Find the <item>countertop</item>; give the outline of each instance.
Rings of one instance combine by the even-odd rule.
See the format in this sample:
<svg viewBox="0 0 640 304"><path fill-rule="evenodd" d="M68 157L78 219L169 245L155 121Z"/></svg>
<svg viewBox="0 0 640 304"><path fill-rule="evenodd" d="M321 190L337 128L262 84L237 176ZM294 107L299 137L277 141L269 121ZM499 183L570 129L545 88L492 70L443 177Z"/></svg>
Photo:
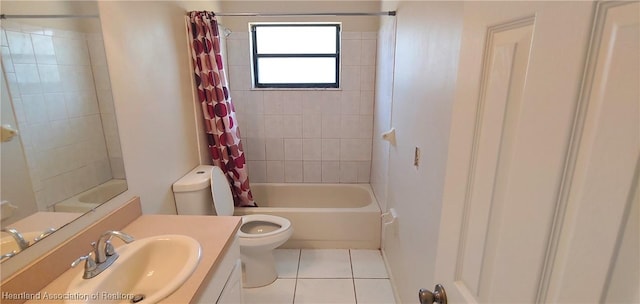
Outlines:
<svg viewBox="0 0 640 304"><path fill-rule="evenodd" d="M233 240L241 223L241 217L225 216L150 215L142 215L120 230L138 239L157 235L170 234L180 234L192 237L201 244L201 258L195 271L180 288L162 301L160 303L189 303L196 295L199 287L209 272L215 271ZM83 267L76 267L68 270L40 291L44 293L58 295L65 294L68 286L74 277L82 275ZM113 238L116 249L123 244L119 239ZM35 301L27 301L27 303L43 303L43 300ZM45 301L49 303L62 303L62 301ZM90 245L86 244L88 253L91 249Z"/></svg>

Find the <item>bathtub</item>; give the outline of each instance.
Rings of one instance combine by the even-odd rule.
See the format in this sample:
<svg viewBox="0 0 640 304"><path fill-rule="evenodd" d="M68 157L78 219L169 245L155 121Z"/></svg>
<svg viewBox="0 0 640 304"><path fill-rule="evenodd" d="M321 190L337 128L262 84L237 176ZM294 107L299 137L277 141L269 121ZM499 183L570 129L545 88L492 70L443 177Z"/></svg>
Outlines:
<svg viewBox="0 0 640 304"><path fill-rule="evenodd" d="M127 184L125 179L113 179L106 182L63 201L59 202L54 205L54 211L59 212L79 212L84 213L89 211L119 194L127 190Z"/></svg>
<svg viewBox="0 0 640 304"><path fill-rule="evenodd" d="M380 229L381 223L379 207L369 184L287 184L265 183L252 183L251 187L254 198L260 207L236 207L234 215L266 214L284 217L291 221L293 228L293 235L281 248L340 248L363 249L380 249Z"/></svg>

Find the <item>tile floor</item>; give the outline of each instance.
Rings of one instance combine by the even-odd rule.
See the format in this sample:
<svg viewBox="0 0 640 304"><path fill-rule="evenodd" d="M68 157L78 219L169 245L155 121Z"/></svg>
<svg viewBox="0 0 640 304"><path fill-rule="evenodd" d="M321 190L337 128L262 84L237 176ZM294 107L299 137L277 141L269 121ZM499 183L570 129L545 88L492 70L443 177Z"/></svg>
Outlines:
<svg viewBox="0 0 640 304"><path fill-rule="evenodd" d="M379 250L316 249L276 249L275 256L279 277L275 282L265 287L244 289L244 300L246 304L283 304L287 303L300 304L316 304L325 303L348 304L354 303L363 304L373 303L388 304L395 303L391 285Z"/></svg>

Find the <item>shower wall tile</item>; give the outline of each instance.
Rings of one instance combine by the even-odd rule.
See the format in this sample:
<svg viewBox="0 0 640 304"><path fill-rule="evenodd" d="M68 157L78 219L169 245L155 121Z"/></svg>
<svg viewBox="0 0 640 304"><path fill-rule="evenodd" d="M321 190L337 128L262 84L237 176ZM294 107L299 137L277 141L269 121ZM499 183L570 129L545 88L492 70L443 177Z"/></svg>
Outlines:
<svg viewBox="0 0 640 304"><path fill-rule="evenodd" d="M229 84L242 135L250 177L252 182L369 183L373 120L376 48L377 32L343 32L341 47L341 88L337 90L256 90L251 88L251 64L248 32L234 32L226 40Z"/></svg>
<svg viewBox="0 0 640 304"><path fill-rule="evenodd" d="M340 165L338 161L322 161L322 182L325 183L339 183Z"/></svg>
<svg viewBox="0 0 640 304"><path fill-rule="evenodd" d="M322 182L322 163L319 161L303 161L303 181L306 183L318 183Z"/></svg>
<svg viewBox="0 0 640 304"><path fill-rule="evenodd" d="M284 140L281 138L268 138L265 140L266 148L266 160L284 160Z"/></svg>
<svg viewBox="0 0 640 304"><path fill-rule="evenodd" d="M280 183L284 182L284 161L266 161L267 177L267 182L272 183Z"/></svg>
<svg viewBox="0 0 640 304"><path fill-rule="evenodd" d="M322 139L303 139L303 160L318 161L322 159Z"/></svg>
<svg viewBox="0 0 640 304"><path fill-rule="evenodd" d="M284 139L284 159L289 161L298 160L303 160L303 146L302 139Z"/></svg>
<svg viewBox="0 0 640 304"><path fill-rule="evenodd" d="M303 128L303 138L321 138L322 130L322 118L321 114L306 114L302 116Z"/></svg>
<svg viewBox="0 0 640 304"><path fill-rule="evenodd" d="M300 183L304 181L303 170L303 161L285 161L285 182L292 183Z"/></svg>

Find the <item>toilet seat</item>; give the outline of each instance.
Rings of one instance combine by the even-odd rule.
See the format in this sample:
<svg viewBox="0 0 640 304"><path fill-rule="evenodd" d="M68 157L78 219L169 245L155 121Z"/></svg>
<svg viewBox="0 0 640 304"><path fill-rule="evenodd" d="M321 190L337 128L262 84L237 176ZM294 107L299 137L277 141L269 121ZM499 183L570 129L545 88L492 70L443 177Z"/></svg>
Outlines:
<svg viewBox="0 0 640 304"><path fill-rule="evenodd" d="M261 214L255 214L253 215L246 215L242 216L242 225L253 222L265 222L275 224L281 227L277 229L266 233L246 233L241 230L238 230L238 236L241 238L261 238L279 234L291 228L291 223L288 219L281 217L271 215Z"/></svg>

